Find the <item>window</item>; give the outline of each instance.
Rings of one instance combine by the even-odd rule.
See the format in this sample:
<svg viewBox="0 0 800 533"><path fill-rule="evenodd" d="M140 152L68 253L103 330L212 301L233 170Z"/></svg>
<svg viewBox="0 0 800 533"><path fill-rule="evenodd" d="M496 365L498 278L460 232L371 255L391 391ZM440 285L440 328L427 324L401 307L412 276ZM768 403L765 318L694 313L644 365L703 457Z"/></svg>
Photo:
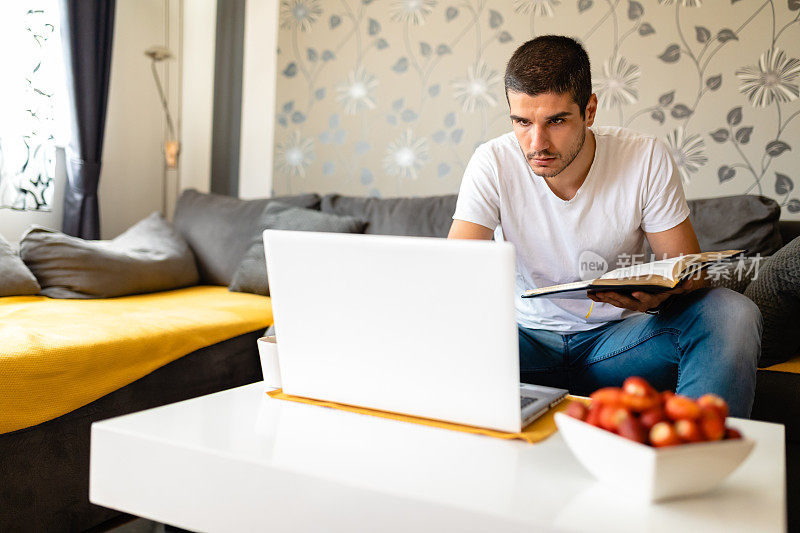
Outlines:
<svg viewBox="0 0 800 533"><path fill-rule="evenodd" d="M60 18L56 0L33 0L24 2L0 2L0 45L3 49L2 78L0 85L0 186L0 207L21 210L51 210L53 195L56 155L56 146L66 139L64 66L60 38Z"/></svg>

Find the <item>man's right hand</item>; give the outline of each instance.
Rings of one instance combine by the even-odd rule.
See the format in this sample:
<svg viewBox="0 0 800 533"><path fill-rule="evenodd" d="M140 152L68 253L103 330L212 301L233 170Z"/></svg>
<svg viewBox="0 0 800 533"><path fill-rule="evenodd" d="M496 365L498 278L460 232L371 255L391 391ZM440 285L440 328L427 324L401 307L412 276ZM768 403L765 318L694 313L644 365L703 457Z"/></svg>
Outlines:
<svg viewBox="0 0 800 533"><path fill-rule="evenodd" d="M641 291L636 291L628 295L612 291L587 291L588 298L596 302L608 303L617 307L642 312L646 312L655 308L662 304L666 299L673 295L689 293L693 288L694 281L690 278L683 281L676 287L669 291L653 294Z"/></svg>

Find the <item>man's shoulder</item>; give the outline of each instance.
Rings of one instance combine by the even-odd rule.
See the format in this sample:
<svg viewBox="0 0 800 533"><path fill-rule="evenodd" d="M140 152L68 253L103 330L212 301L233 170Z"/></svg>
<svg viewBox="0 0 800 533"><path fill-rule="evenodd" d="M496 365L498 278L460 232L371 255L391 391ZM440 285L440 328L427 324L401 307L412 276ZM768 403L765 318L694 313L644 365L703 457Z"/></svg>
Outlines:
<svg viewBox="0 0 800 533"><path fill-rule="evenodd" d="M617 126L592 126L592 130L596 137L600 137L605 140L615 142L621 144L652 144L657 141L657 137L653 135Z"/></svg>
<svg viewBox="0 0 800 533"><path fill-rule="evenodd" d="M620 127L610 126L593 126L592 130L597 140L603 144L604 152L610 155L611 159L618 161L637 160L644 158L662 157L669 151L665 144L654 135Z"/></svg>
<svg viewBox="0 0 800 533"><path fill-rule="evenodd" d="M520 157L520 149L517 139L512 131L481 143L476 147L473 158L490 164L494 166L499 165L503 165L515 159Z"/></svg>
<svg viewBox="0 0 800 533"><path fill-rule="evenodd" d="M497 156L503 156L509 153L513 153L519 150L519 145L513 131L501 135L482 143L476 148L476 152L482 152L491 153Z"/></svg>

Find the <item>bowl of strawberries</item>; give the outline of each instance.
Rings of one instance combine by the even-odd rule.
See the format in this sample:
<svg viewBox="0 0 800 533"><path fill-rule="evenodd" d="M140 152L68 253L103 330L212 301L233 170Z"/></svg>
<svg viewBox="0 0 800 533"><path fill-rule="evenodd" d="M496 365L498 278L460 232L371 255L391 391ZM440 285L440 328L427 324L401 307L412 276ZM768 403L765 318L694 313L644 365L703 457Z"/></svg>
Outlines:
<svg viewBox="0 0 800 533"><path fill-rule="evenodd" d="M630 377L619 387L601 388L590 395L590 403L572 402L566 411L555 415L556 425L573 454L599 480L615 485L630 494L654 501L699 494L715 488L744 461L755 444L727 425L728 406L720 396L706 394L696 400L669 392L658 392L642 377Z"/></svg>

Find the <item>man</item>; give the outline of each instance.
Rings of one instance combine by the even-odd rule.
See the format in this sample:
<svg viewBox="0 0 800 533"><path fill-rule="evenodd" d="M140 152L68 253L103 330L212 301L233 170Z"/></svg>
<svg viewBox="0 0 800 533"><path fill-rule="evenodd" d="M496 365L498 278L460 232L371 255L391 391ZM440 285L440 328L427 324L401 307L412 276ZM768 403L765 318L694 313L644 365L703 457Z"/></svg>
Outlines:
<svg viewBox="0 0 800 533"><path fill-rule="evenodd" d="M449 238L507 240L515 245L517 257L516 292L583 279L580 262L599 257L613 270L623 259L643 254L645 237L658 259L701 251L691 223L678 171L665 146L654 137L615 127L592 127L597 109L597 96L591 93L590 60L581 45L568 37L543 35L522 45L512 56L506 68L505 85L513 131L480 145L465 170ZM666 294L597 292L585 300L516 299L521 381L566 388L582 395L604 386L619 386L627 376L641 375L660 390L671 389L694 398L711 391L727 400L733 416L749 416L754 396L756 365L760 353L761 315L756 305L744 296L724 288L707 288L705 280L690 280Z"/></svg>

